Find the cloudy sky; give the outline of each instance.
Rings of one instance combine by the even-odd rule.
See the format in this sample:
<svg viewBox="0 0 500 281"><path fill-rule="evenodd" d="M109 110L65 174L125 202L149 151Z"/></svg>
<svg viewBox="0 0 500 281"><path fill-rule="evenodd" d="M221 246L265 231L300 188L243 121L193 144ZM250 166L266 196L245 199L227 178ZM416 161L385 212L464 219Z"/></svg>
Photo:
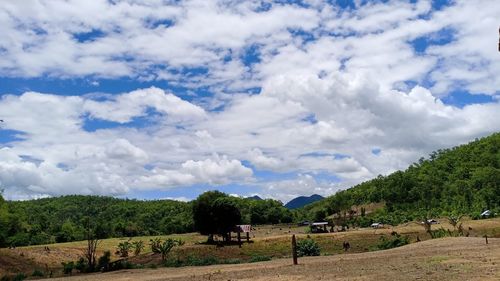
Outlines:
<svg viewBox="0 0 500 281"><path fill-rule="evenodd" d="M0 189L4 189L4 196L13 200L70 194L94 194L146 199L161 198L192 199L205 190L216 189L243 196L257 195L287 201L298 195L328 195L368 179L402 169L434 150L459 145L500 130L500 54L497 49L500 8L498 0L417 1L307 0L299 1L177 0L28 0L18 1L2 0L0 7L0 101L0 132Z"/></svg>

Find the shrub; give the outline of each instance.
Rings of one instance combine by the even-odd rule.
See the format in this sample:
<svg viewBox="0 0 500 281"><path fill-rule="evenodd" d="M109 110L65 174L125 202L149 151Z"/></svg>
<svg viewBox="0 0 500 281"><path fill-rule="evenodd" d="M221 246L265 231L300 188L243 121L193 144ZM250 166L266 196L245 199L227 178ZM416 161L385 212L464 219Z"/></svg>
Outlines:
<svg viewBox="0 0 500 281"><path fill-rule="evenodd" d="M116 253L119 254L120 257L128 257L129 251L131 250L132 246L132 244L127 241L126 241L118 244Z"/></svg>
<svg viewBox="0 0 500 281"><path fill-rule="evenodd" d="M70 262L64 262L60 263L63 265L63 273L66 274L72 275L72 272L75 266L74 262L72 261Z"/></svg>
<svg viewBox="0 0 500 281"><path fill-rule="evenodd" d="M103 255L98 259L98 269L102 270L103 271L108 271L109 269L109 264L111 260L111 255L110 251L105 251Z"/></svg>
<svg viewBox="0 0 500 281"><path fill-rule="evenodd" d="M79 271L81 273L87 272L88 270L88 266L86 261L83 257L79 257L81 258L76 262L75 269Z"/></svg>
<svg viewBox="0 0 500 281"><path fill-rule="evenodd" d="M136 256L140 254L144 248L145 247L144 245L144 241L140 240L138 241L136 241L132 242L132 245L134 249L134 255Z"/></svg>
<svg viewBox="0 0 500 281"><path fill-rule="evenodd" d="M304 239L306 240L301 240L297 242L297 253L299 257L306 256L319 256L320 254L320 248L319 246L314 240L310 239Z"/></svg>
<svg viewBox="0 0 500 281"><path fill-rule="evenodd" d="M162 255L162 261L164 262L166 259L171 250L174 246L181 246L185 243L183 241L179 239L179 240L168 238L164 241L163 241L159 239L151 239L150 242L151 248L153 253Z"/></svg>
<svg viewBox="0 0 500 281"><path fill-rule="evenodd" d="M12 281L21 281L26 279L27 277L28 276L23 273L19 273L13 277Z"/></svg>
<svg viewBox="0 0 500 281"><path fill-rule="evenodd" d="M3 278L0 278L0 281L11 281L10 277L8 275L4 275L4 276L1 277Z"/></svg>
<svg viewBox="0 0 500 281"><path fill-rule="evenodd" d="M380 242L377 246L377 248L381 250L394 248L409 244L409 238L408 236L404 236L404 237L399 234L395 232L390 235L393 236L389 239L384 236L380 236Z"/></svg>
<svg viewBox="0 0 500 281"><path fill-rule="evenodd" d="M36 277L44 277L44 273L41 271L37 269L35 269L31 275L31 276Z"/></svg>

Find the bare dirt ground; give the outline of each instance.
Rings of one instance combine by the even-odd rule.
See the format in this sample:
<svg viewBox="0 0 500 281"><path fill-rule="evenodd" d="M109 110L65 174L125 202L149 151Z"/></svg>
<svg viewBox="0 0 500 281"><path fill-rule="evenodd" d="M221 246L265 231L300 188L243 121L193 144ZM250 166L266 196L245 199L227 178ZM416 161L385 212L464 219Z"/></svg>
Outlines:
<svg viewBox="0 0 500 281"><path fill-rule="evenodd" d="M282 259L266 262L232 265L220 265L200 267L169 268L129 270L100 274L85 275L58 279L75 281L100 280L100 281L113 280L123 281L130 280L296 280L486 280L500 280L500 238L489 239L489 245L485 244L485 238L446 238L425 241L390 250L363 253L303 258L299 258L299 265L295 266L291 265L291 259Z"/></svg>

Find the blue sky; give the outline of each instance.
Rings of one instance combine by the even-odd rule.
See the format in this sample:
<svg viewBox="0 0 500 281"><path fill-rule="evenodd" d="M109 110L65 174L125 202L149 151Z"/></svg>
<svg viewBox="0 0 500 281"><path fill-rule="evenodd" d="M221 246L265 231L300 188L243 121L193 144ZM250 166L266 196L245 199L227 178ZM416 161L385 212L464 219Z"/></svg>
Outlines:
<svg viewBox="0 0 500 281"><path fill-rule="evenodd" d="M0 120L0 186L6 198L16 200L70 194L94 194L146 199L171 198L188 201L206 190L216 189L239 196L255 195L287 201L297 196L315 194L328 195L374 177L401 169L436 149L458 145L499 130L500 59L497 50L499 5L494 1L361 1L179 1L164 3L160 1L56 1L31 0L8 3L0 7L0 30L4 36L0 46Z"/></svg>

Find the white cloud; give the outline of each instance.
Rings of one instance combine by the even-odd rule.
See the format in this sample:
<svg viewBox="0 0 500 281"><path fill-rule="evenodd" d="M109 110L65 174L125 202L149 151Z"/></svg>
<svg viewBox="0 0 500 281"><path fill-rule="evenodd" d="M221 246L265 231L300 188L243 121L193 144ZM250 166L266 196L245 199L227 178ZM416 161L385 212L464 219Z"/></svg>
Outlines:
<svg viewBox="0 0 500 281"><path fill-rule="evenodd" d="M456 145L500 130L498 92L500 85L496 18L500 11L496 1L457 1L439 11L431 11L431 1L369 3L348 11L320 1L311 1L308 7L274 3L268 10L258 11L261 1L187 1L169 4L162 1L58 1L31 0L5 3L0 8L0 76L65 78L84 77L91 86L99 87L99 79L129 77L143 81L166 80L169 85L194 89L192 101L183 100L174 92L153 87L115 95L61 96L31 92L20 95L4 95L0 100L1 128L20 131L24 140L10 142L0 150L0 182L10 199L73 193L122 195L133 189L165 189L196 184L254 184L260 180L244 162L259 170L299 174L296 180L259 182L259 186L267 186L267 194L284 199L304 193L326 194L380 174L403 168L432 150ZM440 99L459 87L472 93L492 95L494 102L486 104L470 104L460 108L442 103ZM439 36L443 30L453 32L450 42L430 45L422 52L414 51L411 40ZM89 132L83 128L95 121L107 121L114 126ZM340 183L315 180L319 172L340 178ZM214 96L196 97L196 88L206 87ZM262 87L259 94L247 95L242 90L251 87ZM258 58L251 62L243 59L253 47ZM382 150L378 156L371 153L374 147ZM409 86L408 79L418 86ZM36 163L25 157L41 160Z"/></svg>

